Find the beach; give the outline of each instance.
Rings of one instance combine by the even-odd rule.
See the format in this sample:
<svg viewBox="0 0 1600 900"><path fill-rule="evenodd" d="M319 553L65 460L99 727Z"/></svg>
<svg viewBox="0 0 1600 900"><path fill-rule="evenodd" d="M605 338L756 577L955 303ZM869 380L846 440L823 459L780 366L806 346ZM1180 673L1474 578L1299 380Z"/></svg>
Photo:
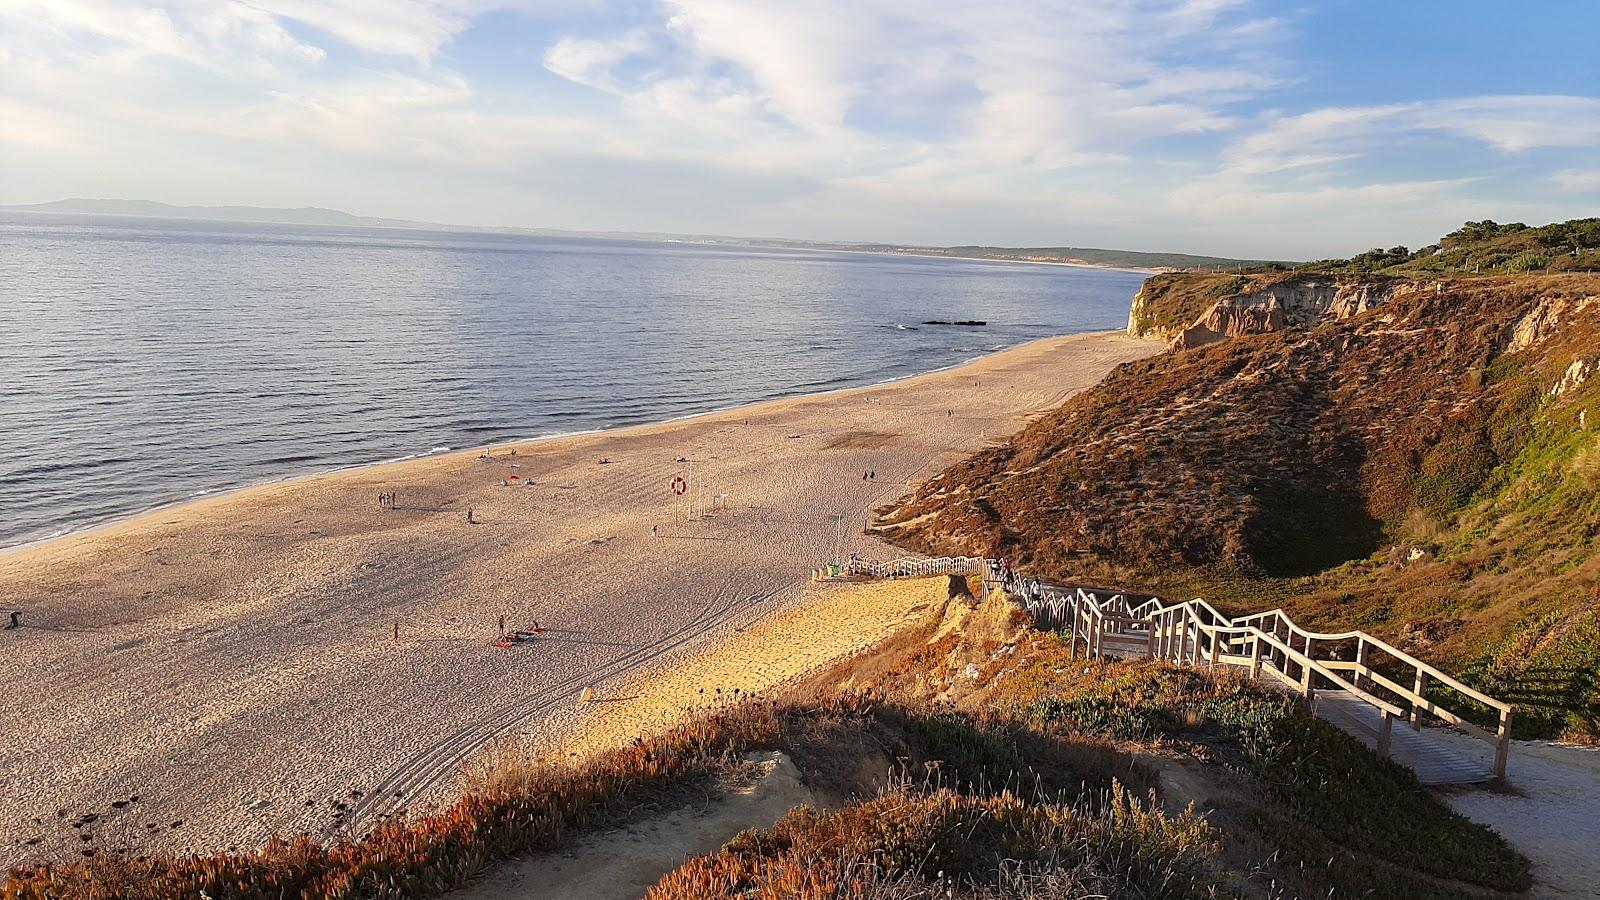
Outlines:
<svg viewBox="0 0 1600 900"><path fill-rule="evenodd" d="M954 368L878 386L793 398L656 425L480 449L295 479L174 506L60 539L0 553L0 607L23 610L23 628L0 633L0 682L9 686L0 734L0 847L8 864L84 849L191 850L253 846L274 833L348 834L450 797L462 760L500 740L568 747L603 705L577 702L585 687L603 696L827 593L808 582L809 570L837 554L882 557L897 552L861 532L870 510L1103 377L1114 366L1161 349L1111 332L1040 340ZM856 629L840 652L905 618L891 609L854 624L848 616L821 617L806 627ZM540 631L529 641L496 647L501 615L509 630ZM670 489L678 475L687 481L683 498Z"/></svg>

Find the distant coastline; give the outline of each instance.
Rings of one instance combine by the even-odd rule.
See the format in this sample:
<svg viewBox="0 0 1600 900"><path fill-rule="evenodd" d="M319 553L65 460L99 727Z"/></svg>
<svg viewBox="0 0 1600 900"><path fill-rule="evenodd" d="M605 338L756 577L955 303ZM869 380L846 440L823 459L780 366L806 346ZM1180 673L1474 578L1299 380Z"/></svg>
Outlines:
<svg viewBox="0 0 1600 900"><path fill-rule="evenodd" d="M0 213L114 217L329 227L385 228L403 230L587 238L609 240L634 240L703 245L873 254L884 256L911 256L1099 268L1148 274L1193 269L1223 269L1274 262L1183 253L1071 247L1007 247L976 245L938 246L849 241L821 241L784 238L645 232L463 225L415 220L361 216L339 210L317 207L280 208L237 205L221 206L178 205L142 200L72 198L41 203L0 206Z"/></svg>

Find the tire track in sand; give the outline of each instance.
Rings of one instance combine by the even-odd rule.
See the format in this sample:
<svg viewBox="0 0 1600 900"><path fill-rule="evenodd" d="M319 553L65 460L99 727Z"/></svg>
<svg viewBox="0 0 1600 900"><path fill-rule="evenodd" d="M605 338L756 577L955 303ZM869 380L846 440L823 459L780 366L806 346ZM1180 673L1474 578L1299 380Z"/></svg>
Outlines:
<svg viewBox="0 0 1600 900"><path fill-rule="evenodd" d="M723 621L742 605L739 596L728 592L734 576L730 574L713 597L695 616L656 642L635 649L599 667L570 676L515 700L500 705L448 738L425 747L351 807L344 822L323 828L323 835L330 837L345 829L359 835L393 814L407 800L419 797L453 775L467 757L536 714L548 710L586 684L595 683L629 671L669 653ZM781 587L745 598L744 607L770 599Z"/></svg>

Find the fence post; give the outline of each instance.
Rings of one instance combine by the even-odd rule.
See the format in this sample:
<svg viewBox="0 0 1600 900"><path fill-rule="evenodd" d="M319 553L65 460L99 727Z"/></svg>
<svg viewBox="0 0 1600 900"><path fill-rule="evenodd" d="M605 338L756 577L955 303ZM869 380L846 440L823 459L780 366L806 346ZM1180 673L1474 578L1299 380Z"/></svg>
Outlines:
<svg viewBox="0 0 1600 900"><path fill-rule="evenodd" d="M1071 605L1069 635L1069 658L1077 659L1077 643L1079 619L1079 600L1076 595L1072 598Z"/></svg>
<svg viewBox="0 0 1600 900"><path fill-rule="evenodd" d="M1494 778L1499 781L1505 781L1511 733L1510 727L1512 711L1508 709L1501 712L1497 733L1496 752L1494 766Z"/></svg>
<svg viewBox="0 0 1600 900"><path fill-rule="evenodd" d="M1381 724L1377 744L1377 752L1380 757L1387 759L1390 755L1393 715L1386 709L1381 711Z"/></svg>
<svg viewBox="0 0 1600 900"><path fill-rule="evenodd" d="M1218 664L1221 645L1221 636L1220 632L1213 630L1210 634L1211 643L1210 648L1209 667L1214 669Z"/></svg>
<svg viewBox="0 0 1600 900"><path fill-rule="evenodd" d="M1259 678L1262 664L1261 645L1260 636L1257 634L1251 634L1252 651L1251 672L1252 679Z"/></svg>
<svg viewBox="0 0 1600 900"><path fill-rule="evenodd" d="M1147 657L1153 657L1157 656L1157 623L1152 619L1147 619Z"/></svg>
<svg viewBox="0 0 1600 900"><path fill-rule="evenodd" d="M1427 685L1427 673L1419 667L1416 672L1414 683L1413 692L1418 699L1413 699L1409 720L1410 727L1414 730L1420 730L1420 705L1423 701L1419 699L1424 696Z"/></svg>
<svg viewBox="0 0 1600 900"><path fill-rule="evenodd" d="M1369 647L1364 637L1358 639L1358 646L1356 656L1355 685L1363 690L1367 689L1367 680L1365 676L1365 671L1367 664Z"/></svg>

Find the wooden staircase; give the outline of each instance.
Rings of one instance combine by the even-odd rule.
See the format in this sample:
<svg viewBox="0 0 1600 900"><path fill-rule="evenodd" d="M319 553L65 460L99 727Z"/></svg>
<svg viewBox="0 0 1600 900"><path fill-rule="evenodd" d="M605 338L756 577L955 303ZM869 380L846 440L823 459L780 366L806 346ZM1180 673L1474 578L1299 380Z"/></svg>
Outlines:
<svg viewBox="0 0 1600 900"><path fill-rule="evenodd" d="M1303 695L1318 715L1384 755L1412 768L1424 784L1463 784L1505 779L1513 706L1475 690L1434 667L1365 632L1320 633L1301 628L1280 609L1229 619L1201 599L1180 602L1055 585L1023 584L996 571L994 585L1016 597L1041 626L1065 632L1073 651L1095 656L1166 658L1180 663L1248 669L1252 675ZM1442 722L1480 739L1493 748L1487 759L1473 759L1430 737L1420 726L1431 720ZM1492 731L1472 720L1493 720Z"/></svg>
<svg viewBox="0 0 1600 900"><path fill-rule="evenodd" d="M1384 756L1411 767L1424 785L1462 784L1506 779L1513 706L1470 687L1434 667L1365 632L1319 633L1300 628L1281 609L1229 619L1201 599L1173 603L1153 596L1096 590L1025 580L990 559L959 557L870 563L857 560L813 573L819 579L898 578L964 574L984 576L987 590L1003 590L1031 614L1039 627L1064 633L1074 654L1119 658L1160 658L1186 664L1245 669L1254 677L1304 696L1318 715ZM1482 754L1464 753L1431 736L1421 727L1436 720L1484 741Z"/></svg>
<svg viewBox="0 0 1600 900"><path fill-rule="evenodd" d="M1425 732L1404 727L1391 732L1388 753L1390 758L1413 769L1419 781L1426 785L1471 784L1490 781L1495 778L1492 758L1472 757L1433 739ZM1316 715L1351 735L1374 751L1379 749L1383 727L1381 710L1365 701L1344 691L1319 691L1312 703Z"/></svg>

